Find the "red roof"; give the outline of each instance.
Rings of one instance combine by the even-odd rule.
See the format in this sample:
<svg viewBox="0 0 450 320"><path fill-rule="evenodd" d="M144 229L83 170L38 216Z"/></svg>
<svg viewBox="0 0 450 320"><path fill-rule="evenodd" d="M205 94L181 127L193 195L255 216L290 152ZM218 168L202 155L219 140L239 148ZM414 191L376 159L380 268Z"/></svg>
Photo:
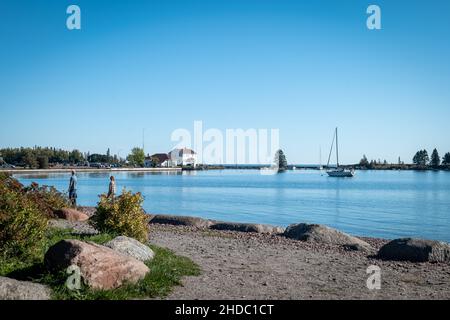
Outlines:
<svg viewBox="0 0 450 320"><path fill-rule="evenodd" d="M150 158L150 159L155 158L157 158L159 163L162 163L170 158L169 157L167 154L163 153L155 153L157 154L153 154Z"/></svg>

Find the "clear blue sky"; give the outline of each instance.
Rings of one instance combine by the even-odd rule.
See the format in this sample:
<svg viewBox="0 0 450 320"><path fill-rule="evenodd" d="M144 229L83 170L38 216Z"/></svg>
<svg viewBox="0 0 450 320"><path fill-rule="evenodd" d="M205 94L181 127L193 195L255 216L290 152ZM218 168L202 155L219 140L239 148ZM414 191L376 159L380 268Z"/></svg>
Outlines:
<svg viewBox="0 0 450 320"><path fill-rule="evenodd" d="M193 129L193 120L202 120L205 128L279 128L282 147L291 163L318 163L319 145L325 162L334 127L339 126L342 163L358 162L364 152L368 157L396 162L399 155L408 163L417 149L437 147L441 154L450 151L449 127L450 111L450 1L364 1L358 0L326 1L240 0L215 1L167 0L143 1L96 1L92 0L52 1L0 0L0 147L42 145L104 153L108 147L124 156L132 147L142 145L142 127L146 129L146 153L168 151L173 145L169 135L176 128ZM372 32L366 28L366 9L369 4L378 4L382 11L382 30ZM70 31L66 28L66 7L71 4L80 5L82 13L82 30Z"/></svg>

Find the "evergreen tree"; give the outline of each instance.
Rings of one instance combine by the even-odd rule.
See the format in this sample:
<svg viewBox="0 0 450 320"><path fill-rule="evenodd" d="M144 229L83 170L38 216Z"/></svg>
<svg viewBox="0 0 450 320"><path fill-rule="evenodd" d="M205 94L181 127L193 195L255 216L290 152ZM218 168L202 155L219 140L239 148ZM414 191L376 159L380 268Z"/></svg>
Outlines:
<svg viewBox="0 0 450 320"><path fill-rule="evenodd" d="M434 167L438 167L440 164L440 159L437 149L435 148L432 153L431 158L430 165Z"/></svg>
<svg viewBox="0 0 450 320"><path fill-rule="evenodd" d="M360 161L359 165L362 167L366 167L366 168L370 166L369 162L366 156L367 155L363 155L363 157Z"/></svg>
<svg viewBox="0 0 450 320"><path fill-rule="evenodd" d="M427 152L424 148L424 150L417 151L414 157L413 158L413 163L417 165L425 166L429 161L429 157Z"/></svg>
<svg viewBox="0 0 450 320"><path fill-rule="evenodd" d="M417 151L413 158L413 163L418 165L420 161L421 151Z"/></svg>
<svg viewBox="0 0 450 320"><path fill-rule="evenodd" d="M277 167L279 172L284 171L287 169L287 161L283 151L280 149L276 151L275 158L275 163Z"/></svg>
<svg viewBox="0 0 450 320"><path fill-rule="evenodd" d="M447 152L444 156L442 162L442 164L446 165L450 165L450 152Z"/></svg>

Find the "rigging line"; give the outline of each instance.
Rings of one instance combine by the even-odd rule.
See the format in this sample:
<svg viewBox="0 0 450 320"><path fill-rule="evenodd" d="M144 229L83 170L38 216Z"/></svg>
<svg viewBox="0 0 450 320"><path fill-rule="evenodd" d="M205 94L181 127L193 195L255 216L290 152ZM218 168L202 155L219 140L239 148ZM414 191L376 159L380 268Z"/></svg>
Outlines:
<svg viewBox="0 0 450 320"><path fill-rule="evenodd" d="M338 143L338 129L337 126L335 130L336 138L336 156L337 162L336 166L338 169L339 165L339 158Z"/></svg>
<svg viewBox="0 0 450 320"><path fill-rule="evenodd" d="M327 163L327 167L328 169L329 165L330 160L333 147L336 134L336 132L334 132L332 143L330 149L329 155Z"/></svg>

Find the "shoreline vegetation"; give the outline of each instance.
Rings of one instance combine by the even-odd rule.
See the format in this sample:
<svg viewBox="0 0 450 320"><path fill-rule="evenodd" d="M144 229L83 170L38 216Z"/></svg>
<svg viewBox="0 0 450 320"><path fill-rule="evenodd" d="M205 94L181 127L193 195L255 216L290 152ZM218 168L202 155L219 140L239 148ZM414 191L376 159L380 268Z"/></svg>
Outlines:
<svg viewBox="0 0 450 320"><path fill-rule="evenodd" d="M181 278L185 276L196 276L200 274L200 268L188 258L174 254L171 250L157 246L148 242L149 232L148 219L141 206L143 200L140 194L128 192L116 197L102 196L97 206L91 210L82 211L69 207L69 200L54 188L33 184L25 187L8 174L0 172L0 300L97 299L113 299L162 298L169 294L173 287L181 284ZM76 271L80 276L77 281Z"/></svg>
<svg viewBox="0 0 450 320"><path fill-rule="evenodd" d="M72 169L82 173L103 173L126 172L146 172L153 173L164 172L171 173L185 171L224 170L258 170L271 167L268 165L199 165L195 168L189 167L181 167L131 168L124 167L122 168L98 168L75 166L67 166L60 168L32 169L26 168L0 168L0 172L3 172L13 174L30 174L53 173L70 173ZM352 169L364 171L378 170L419 171L450 171L450 165L440 165L435 167L431 166L410 164L376 164L369 167L358 165L340 165L340 167L347 169ZM313 165L288 165L286 171L301 170L320 170L319 166ZM333 166L323 166L322 170L332 169L336 167Z"/></svg>

